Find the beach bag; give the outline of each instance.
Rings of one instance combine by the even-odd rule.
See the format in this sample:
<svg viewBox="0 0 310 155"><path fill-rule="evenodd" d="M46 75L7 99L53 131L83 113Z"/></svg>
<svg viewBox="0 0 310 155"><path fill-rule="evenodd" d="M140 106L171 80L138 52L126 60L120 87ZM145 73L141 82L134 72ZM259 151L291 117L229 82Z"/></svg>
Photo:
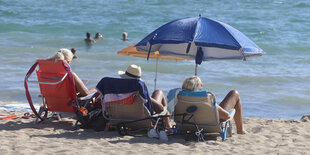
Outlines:
<svg viewBox="0 0 310 155"><path fill-rule="evenodd" d="M92 109L86 113L85 110L78 110L77 114L77 118L80 123L81 123L80 128L87 129L92 129L98 132L100 131L104 131L106 126L107 121L102 114L102 108L94 108Z"/></svg>

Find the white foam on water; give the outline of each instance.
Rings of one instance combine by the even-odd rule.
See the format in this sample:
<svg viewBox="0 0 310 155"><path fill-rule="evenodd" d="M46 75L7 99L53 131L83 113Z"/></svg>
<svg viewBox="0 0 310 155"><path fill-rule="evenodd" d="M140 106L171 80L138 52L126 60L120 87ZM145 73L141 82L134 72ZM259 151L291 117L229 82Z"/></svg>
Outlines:
<svg viewBox="0 0 310 155"><path fill-rule="evenodd" d="M8 104L4 105L0 105L0 110L11 111L31 111L31 109L29 105L30 104ZM38 109L39 111L40 106L34 105L34 106L38 112Z"/></svg>

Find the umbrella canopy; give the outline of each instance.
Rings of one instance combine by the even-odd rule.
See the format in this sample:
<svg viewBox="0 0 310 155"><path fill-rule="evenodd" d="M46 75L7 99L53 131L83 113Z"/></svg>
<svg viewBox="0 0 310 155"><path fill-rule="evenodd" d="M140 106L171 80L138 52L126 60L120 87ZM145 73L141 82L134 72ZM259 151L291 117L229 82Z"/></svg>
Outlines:
<svg viewBox="0 0 310 155"><path fill-rule="evenodd" d="M117 52L117 54L121 55L130 56L145 58L147 58L148 54L147 52L142 52L137 50L135 46L137 45L135 44L132 45L127 47ZM161 54L157 51L156 51L152 53L150 53L149 58L156 59L169 60L173 60L177 61L181 60L185 60L187 58L175 57L171 56L167 56L159 55ZM189 60L188 58L187 60Z"/></svg>
<svg viewBox="0 0 310 155"><path fill-rule="evenodd" d="M159 51L160 54L164 56L175 56L195 60L196 64L201 64L202 61L219 60L245 60L251 57L261 56L264 52L257 45L238 30L227 24L207 18L198 16L200 17L185 18L172 21L160 27L148 35L136 45L137 50L144 52L148 52L149 57L151 52ZM195 73L197 76L197 69Z"/></svg>
<svg viewBox="0 0 310 155"><path fill-rule="evenodd" d="M156 90L157 80L158 65L158 61L159 59L166 60L176 60L174 61L186 60L185 58L169 56L165 56L161 55L160 54L158 51L154 51L156 52L150 53L149 58L156 59L156 69L154 83L155 83L154 88L154 90ZM133 45L127 47L117 52L117 54L121 55L130 56L145 58L147 58L148 54L149 53L145 52L137 51L135 45L137 44L133 44ZM188 58L187 60L189 60Z"/></svg>

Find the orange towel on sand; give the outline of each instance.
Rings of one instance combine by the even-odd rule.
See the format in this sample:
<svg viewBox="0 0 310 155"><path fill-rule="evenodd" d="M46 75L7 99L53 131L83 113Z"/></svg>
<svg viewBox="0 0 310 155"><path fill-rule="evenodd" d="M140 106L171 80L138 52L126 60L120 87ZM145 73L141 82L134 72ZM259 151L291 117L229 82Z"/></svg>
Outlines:
<svg viewBox="0 0 310 155"><path fill-rule="evenodd" d="M15 115L1 115L0 113L0 120L14 119L19 117Z"/></svg>

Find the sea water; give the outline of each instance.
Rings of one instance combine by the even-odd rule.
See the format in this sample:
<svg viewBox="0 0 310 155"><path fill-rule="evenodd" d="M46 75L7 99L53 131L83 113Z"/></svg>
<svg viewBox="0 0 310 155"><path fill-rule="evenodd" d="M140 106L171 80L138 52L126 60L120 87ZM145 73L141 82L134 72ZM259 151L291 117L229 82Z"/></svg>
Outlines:
<svg viewBox="0 0 310 155"><path fill-rule="evenodd" d="M154 90L154 81L156 65L156 61L126 56L116 55L117 51L138 42L155 29L168 22L177 19L187 17L194 17L199 15L227 23L245 34L266 52L263 56L245 61L213 61L203 62L198 68L198 74L203 81L206 89L216 94L219 103L231 89L239 90L243 106L243 114L247 117L259 117L293 119L298 119L304 114L310 112L310 1L304 0L295 1L285 0L226 0L220 1L190 0L154 0L150 1L144 0L90 0L86 1L78 0L60 0L46 1L24 0L20 1L14 0L0 0L0 101L14 101L27 102L24 86L24 78L27 72L36 59L52 56L59 49L76 47L78 58L71 63L72 70L78 74L82 79L89 80L88 87L94 87L102 77L108 76L117 77L117 70L126 70L127 66L134 63L141 66L143 71L143 78L146 82L150 93ZM166 95L170 88L181 87L183 80L194 74L194 61L177 61L160 60L158 64L158 73L157 88L163 90ZM84 42L86 32L90 32L93 36L99 31L105 38L88 48ZM34 84L29 84L34 103L40 103L38 86ZM121 41L123 31L128 33L129 41Z"/></svg>

